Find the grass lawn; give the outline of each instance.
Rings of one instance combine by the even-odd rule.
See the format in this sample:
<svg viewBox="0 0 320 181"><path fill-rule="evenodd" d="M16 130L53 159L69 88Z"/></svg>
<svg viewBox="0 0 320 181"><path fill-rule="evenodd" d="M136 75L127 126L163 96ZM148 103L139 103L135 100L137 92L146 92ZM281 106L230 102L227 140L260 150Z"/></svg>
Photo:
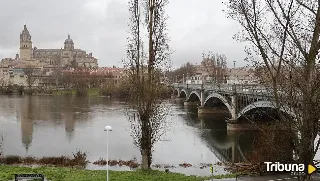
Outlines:
<svg viewBox="0 0 320 181"><path fill-rule="evenodd" d="M0 165L0 180L5 181L14 179L14 174L27 174L32 173L43 174L48 180L55 181L106 181L106 170L87 170L67 168L57 167L39 167L35 168L15 166L5 165ZM111 181L199 181L208 180L212 177L204 177L186 176L182 174L174 173L167 173L160 171L155 171L155 170L144 172L140 170L135 171L109 171L109 177ZM227 175L214 176L214 178L231 178L236 176L231 174Z"/></svg>

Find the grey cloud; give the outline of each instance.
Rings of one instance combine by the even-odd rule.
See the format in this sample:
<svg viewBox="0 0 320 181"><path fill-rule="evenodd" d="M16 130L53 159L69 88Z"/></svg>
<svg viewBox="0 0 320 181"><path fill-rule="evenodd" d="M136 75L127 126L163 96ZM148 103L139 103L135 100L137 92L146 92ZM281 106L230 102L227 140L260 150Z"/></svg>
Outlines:
<svg viewBox="0 0 320 181"><path fill-rule="evenodd" d="M79 14L84 10L82 5L88 1L86 0L71 0L67 1L61 0L52 1L34 0L25 1L15 0L8 1L2 1L0 4L0 19L1 23L7 25L0 30L2 34L4 39L1 43L1 46L11 47L16 46L19 42L19 34L23 27L23 24L26 23L31 34L34 42L48 43L60 39L64 34L65 38L68 31L74 31L74 29L78 29L77 25L79 21Z"/></svg>
<svg viewBox="0 0 320 181"><path fill-rule="evenodd" d="M171 31L172 46L175 50L173 57L173 67L179 66L185 62L200 63L202 56L202 52L206 52L211 51L215 53L225 54L227 57L228 67L233 66L233 60L237 61L237 66L245 66L246 62L243 61L245 57L244 48L245 43L239 43L232 39L233 35L239 31L239 25L235 22L228 19L222 11L224 7L221 2L214 2L207 0L199 0L196 4L194 0L191 5L187 3L182 3L182 0L173 1L180 5L180 9L185 9L175 13L173 8L171 18L174 20L168 24ZM175 27L185 27L175 32ZM179 18L182 21L178 21ZM191 8L196 10L189 9Z"/></svg>
<svg viewBox="0 0 320 181"><path fill-rule="evenodd" d="M93 53L99 60L99 65L104 66L121 65L121 59L125 57L125 48L128 28L127 24L128 20L127 0L58 0L53 1L33 0L24 1L18 0L0 1L0 21L3 26L0 30L0 59L6 57L13 57L19 50L19 34L22 30L25 21L31 34L34 45L40 48L61 48L69 32L77 47ZM168 8L168 13L170 17L168 24L171 47L175 52L172 56L172 63L174 67L179 66L187 61L198 62L201 60L201 52L210 50L217 53L224 53L228 57L230 67L233 60L238 60L240 65L245 56L243 49L244 45L237 42L231 38L238 31L239 26L234 22L225 18L225 16L222 12L222 6L221 1L203 0L191 1L193 0L176 0L170 2Z"/></svg>

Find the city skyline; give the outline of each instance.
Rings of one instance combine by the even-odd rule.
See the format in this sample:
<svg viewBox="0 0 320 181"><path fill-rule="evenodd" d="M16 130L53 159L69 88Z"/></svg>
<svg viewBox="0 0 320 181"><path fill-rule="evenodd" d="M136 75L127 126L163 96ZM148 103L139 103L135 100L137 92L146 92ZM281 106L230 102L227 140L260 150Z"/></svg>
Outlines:
<svg viewBox="0 0 320 181"><path fill-rule="evenodd" d="M0 58L14 57L18 50L19 46L19 37L16 35L21 31L21 27L25 22L32 33L32 40L37 43L38 47L48 48L53 47L61 47L61 43L65 38L66 34L71 34L77 45L87 51L92 52L97 57L99 66L123 66L121 61L125 56L125 49L127 34L127 23L128 19L127 0L122 0L118 1L112 0L106 2L98 0L92 1L83 0L75 1L61 2L65 6L55 6L58 2L54 2L44 3L38 0L23 2L14 0L0 3L0 20L8 26L0 31L0 35L2 40L0 44ZM232 67L234 59L239 67L247 65L243 60L245 57L244 44L235 41L231 38L240 28L238 24L228 19L222 11L225 6L220 2L212 2L209 0L202 0L195 2L178 0L169 3L167 12L170 17L168 24L169 34L171 41L170 45L174 52L172 55L172 63L173 67L178 67L187 62L196 63L201 61L203 52L211 51L215 53L226 54L228 61L228 67ZM13 9L15 9L15 17L8 18Z"/></svg>

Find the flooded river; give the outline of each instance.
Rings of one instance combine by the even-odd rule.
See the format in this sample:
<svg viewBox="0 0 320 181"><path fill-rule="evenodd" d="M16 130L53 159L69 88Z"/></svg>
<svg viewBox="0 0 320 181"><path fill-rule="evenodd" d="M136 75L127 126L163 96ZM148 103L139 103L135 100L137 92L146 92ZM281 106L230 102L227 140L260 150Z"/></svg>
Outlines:
<svg viewBox="0 0 320 181"><path fill-rule="evenodd" d="M75 97L53 96L0 96L0 131L4 136L4 153L7 155L33 156L37 157L50 156L70 155L78 149L88 153L88 159L92 162L102 158L106 158L106 132L104 132L104 125L112 125L113 131L109 133L109 159L116 159L129 160L135 158L140 159L140 155L138 150L133 144L133 140L129 133L129 123L125 113L127 106L126 102L102 97L79 98ZM253 136L253 132L226 132L225 114L215 114L199 117L195 109L185 107L178 101L170 101L169 105L171 111L167 118L168 126L167 132L163 139L155 145L153 160L153 164L166 164L176 166L172 171L196 175L210 175L209 168L200 168L201 163L216 163L220 161L234 161L243 160L246 154L250 149ZM185 162L192 164L194 167L186 168L182 168L178 165ZM215 174L220 174L225 173L222 167L217 166ZM100 167L90 164L87 169L104 169L104 167ZM124 170L129 169L124 167L114 167L112 169L120 169Z"/></svg>

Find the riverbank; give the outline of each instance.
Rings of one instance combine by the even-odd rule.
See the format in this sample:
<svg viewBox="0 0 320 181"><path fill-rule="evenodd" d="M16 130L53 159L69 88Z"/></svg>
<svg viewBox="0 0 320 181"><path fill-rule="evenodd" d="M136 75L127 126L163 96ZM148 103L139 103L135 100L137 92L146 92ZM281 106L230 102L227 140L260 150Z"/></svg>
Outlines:
<svg viewBox="0 0 320 181"><path fill-rule="evenodd" d="M19 91L15 93L11 90L9 91L1 90L0 88L0 95L11 95L15 94L17 95L21 94L30 95L38 95L36 96L43 95L54 95L58 96L67 95L71 96L76 95L77 91L76 89L45 89L35 88L31 90L23 90L19 92ZM88 88L86 91L86 96L109 96L100 88Z"/></svg>
<svg viewBox="0 0 320 181"><path fill-rule="evenodd" d="M27 88L22 87L12 88L6 88L0 87L0 95L64 95L91 96L107 96L119 98L124 98L128 97L129 93L129 89L125 87L121 86L117 86L119 87L109 87L105 88L101 87L92 88L80 89L60 89L54 88L34 87L30 90ZM162 97L169 98L170 98L171 94L171 90L163 86L163 90Z"/></svg>
<svg viewBox="0 0 320 181"><path fill-rule="evenodd" d="M100 167L100 168L92 170L99 170L104 169L103 167L107 165L107 161L101 157L98 161L90 162L87 158L87 154L84 152L78 151L75 153L73 153L73 157L66 156L48 157L45 156L41 158L31 157L33 156L22 157L15 155L1 156L0 152L0 164L9 165L17 165L32 166L37 165L44 166L49 165L59 167L64 167L81 168L91 170L89 165L91 164ZM171 169L180 168L187 168L192 167L194 168L205 169L209 171L210 167L214 166L214 165L207 163L202 163L199 165L194 165L185 162L178 165L161 164L157 164L151 165L152 169L162 170L166 170L171 171ZM135 158L127 161L119 159L120 160L109 160L108 164L112 170L112 167L122 167L130 168L130 170L134 170L139 169L140 165ZM223 164L219 162L215 166ZM124 169L119 169L122 171Z"/></svg>
<svg viewBox="0 0 320 181"><path fill-rule="evenodd" d="M76 90L74 89L69 90L65 89L60 89L62 90L57 90L52 93L51 95L58 95L56 96L65 95L76 95ZM87 96L104 96L99 88L91 88L87 90Z"/></svg>
<svg viewBox="0 0 320 181"><path fill-rule="evenodd" d="M90 162L87 158L87 153L80 151L73 153L73 157L68 156L48 157L37 158L32 156L22 157L14 155L9 155L5 156L0 154L0 165L3 166L8 167L9 171L8 173L11 173L10 168L20 167L35 168L39 169L43 167L46 169L57 168L75 169L82 170L86 170L90 172L89 175L92 174L90 171L102 171L106 169L105 166L98 169L91 169L87 167ZM204 180L212 178L231 178L235 177L235 174L222 174L210 176L204 176L200 177L192 176L187 176L180 173L176 173L175 166L171 165L165 165L157 164L150 167L156 174L160 174L159 176L166 178L168 176L172 177L174 179L175 177L180 178L182 174L186 178L194 178ZM141 173L140 166L136 159L127 161L121 160L109 160L109 169L113 172L128 172L128 168L132 173L137 172L137 178L144 176L145 172ZM101 158L93 163L93 165L103 166L107 165L107 161ZM207 169L209 174L209 167L213 165L210 164L201 164L202 169ZM179 167L183 168L187 168L193 165L186 163L182 163L184 164L179 164ZM113 170L112 167L118 166L123 168L119 170ZM167 175L161 176L165 172ZM179 176L172 176L173 174L177 175ZM34 173L33 171L29 173ZM1 176L0 180L1 181Z"/></svg>
<svg viewBox="0 0 320 181"><path fill-rule="evenodd" d="M43 174L48 180L53 181L59 180L60 181L72 181L76 180L97 181L106 179L106 170L88 170L72 168L60 167L45 166L37 167L15 166L9 165L0 165L0 180L10 180L14 179L14 174ZM203 181L211 179L233 178L236 176L232 174L224 175L218 175L210 177L206 177L188 176L181 174L154 170L146 171L139 170L131 171L113 171L109 170L109 176L110 180L117 181L129 181L136 180L151 181L155 180L160 181L178 181L182 180L187 181Z"/></svg>

